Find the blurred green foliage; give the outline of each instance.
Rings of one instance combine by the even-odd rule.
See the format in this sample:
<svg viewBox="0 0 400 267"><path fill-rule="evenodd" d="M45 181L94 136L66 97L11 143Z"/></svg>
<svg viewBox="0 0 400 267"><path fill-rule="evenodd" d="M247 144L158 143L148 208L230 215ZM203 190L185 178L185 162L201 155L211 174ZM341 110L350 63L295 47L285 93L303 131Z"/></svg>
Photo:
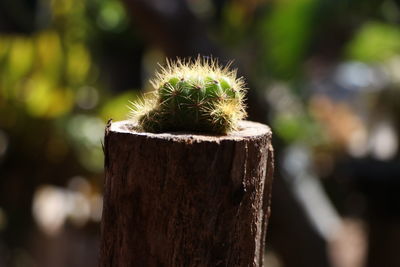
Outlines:
<svg viewBox="0 0 400 267"><path fill-rule="evenodd" d="M314 0L303 0L293 1L288 0L284 1L277 1L270 12L266 12L261 24L261 29L263 49L263 61L267 63L267 68L275 77L283 79L291 78L297 74L301 74L301 67L304 61L308 47L310 44L316 8L318 1Z"/></svg>
<svg viewBox="0 0 400 267"><path fill-rule="evenodd" d="M382 62L400 54L400 30L398 25L393 25L376 21L367 21L361 28L352 41L346 46L346 54L349 59L372 63L375 62Z"/></svg>
<svg viewBox="0 0 400 267"><path fill-rule="evenodd" d="M112 93L104 77L107 70L102 60L105 44L108 40L132 43L126 37L135 38L128 14L121 2L117 0L102 0L72 1L49 0L42 3L50 9L42 20L44 26L30 35L0 35L0 112L8 115L0 117L0 127L12 134L26 129L15 125L25 125L29 121L53 125L55 132L73 147L82 166L89 171L101 171L102 167L100 142L101 136L90 141L84 127L76 127L77 124L87 125L91 129L100 129L109 118L118 120L125 119L128 112L127 103L139 95L134 89L121 93ZM304 69L304 63L312 54L311 48L318 32L317 21L322 21L320 13L326 5L336 12L347 5L342 1L336 4L329 4L314 0L282 0L267 4L255 2L230 1L225 4L221 14L220 28L214 28L213 37L231 51L244 51L255 45L254 58L258 58L252 75L261 81L283 80L294 84L292 97L300 104L304 100L298 93ZM375 20L366 20L355 30L354 37L349 40L343 49L344 59L372 62L380 62L400 54L400 31L394 23ZM305 108L302 112L290 112L290 106L288 112L280 112L271 118L271 122L279 136L288 142L318 134L318 129ZM210 1L192 3L198 14L206 20L214 10ZM348 6L366 12L369 6L358 2ZM396 12L388 12L388 4L384 4L382 10L388 14L391 20L396 20ZM112 55L116 51L107 51Z"/></svg>
<svg viewBox="0 0 400 267"><path fill-rule="evenodd" d="M30 34L0 33L0 166L5 179L0 180L0 201L0 231L15 229L9 240L24 239L26 234L19 225L25 223L31 227L26 210L31 206L21 208L20 203L31 205L33 191L41 184L53 184L64 187L73 176L84 176L99 192L102 181L103 159L102 143L104 127L108 119L125 120L129 112L127 105L141 94L139 90L153 73L156 63L164 60L164 52L151 37L161 33L146 31L146 23L134 25L122 0L38 0L36 30ZM269 103L268 119L276 137L285 145L300 142L314 148L326 144L336 148L329 131L344 140L355 124L360 135L366 135L367 128L355 114L360 105L365 117L373 113L368 110L373 106L372 99L385 86L393 86L396 93L400 82L399 68L400 42L400 9L396 1L360 0L355 1L281 0L233 0L229 1L192 0L184 1L199 22L199 32L206 31L205 36L226 55L241 65L241 74L245 73L252 90L257 90L258 96ZM320 101L314 113L324 110L325 116L317 117L311 110L310 100L317 94L326 94L338 99L338 104L326 100ZM385 104L391 102L398 118L398 106L394 97L387 97ZM367 85L355 88L345 87L355 81ZM348 65L341 73L349 75L338 78L341 65ZM366 102L345 103L358 97ZM172 3L166 13L175 11ZM14 195L20 195L26 199L16 199ZM145 32L148 44L142 41ZM376 75L376 66L383 66Z"/></svg>
<svg viewBox="0 0 400 267"><path fill-rule="evenodd" d="M121 2L117 0L89 0L85 1L73 0L38 0L36 30L28 34L0 32L0 167L2 175L0 182L0 266L36 266L31 256L33 250L26 251L23 247L30 242L32 232L44 227L50 227L53 217L48 217L50 224L42 226L36 214L32 214L35 199L43 186L53 185L50 190L76 194L76 190L67 188L77 177L88 184L79 196L86 206L77 205L92 209L101 204L101 193L103 166L103 156L102 143L105 125L110 118L117 120L127 119L129 101L134 100L138 95L136 86L119 88L113 84L113 64L108 64L109 58L119 61L126 51L117 45L127 45L119 42L129 36L128 46L135 51L139 43L130 24L129 19ZM29 264L20 264L22 258L19 253L14 253L13 249L20 250L27 255ZM86 225L96 223L96 229L100 216L90 219L87 213L84 220ZM65 205L58 208L60 212L69 205ZM39 206L39 210L45 210L46 206ZM133 60L126 56L126 60ZM115 46L110 49L110 44Z"/></svg>
<svg viewBox="0 0 400 267"><path fill-rule="evenodd" d="M50 9L42 15L40 29L30 35L0 34L0 112L7 115L0 117L0 127L11 135L23 136L27 133L24 125L40 125L52 125L44 128L68 143L85 169L100 172L102 168L100 136L92 137L85 131L100 130L109 118L120 120L126 118L128 101L133 100L139 95L135 88L120 88L124 93L112 93L107 71L114 71L109 59L118 53L118 48L105 51L108 43L121 43L122 47L132 46L136 31L123 4L117 0L96 0L78 1L46 0L39 5ZM254 1L248 3L241 1L229 1L224 4L218 26L213 28L213 38L228 50L245 54L237 56L255 64L249 74L257 83L284 81L289 83L293 100L301 105L305 105L304 97L301 93L306 61L315 56L312 50L316 41L330 35L319 31L319 23L324 25L336 20L332 17L341 14L338 25L352 24L348 40L343 47L342 60L351 60L367 62L382 62L400 54L400 31L394 21L398 20L397 7L389 0L380 5L374 1L369 4L358 1L350 4L343 1L325 3L317 0L282 0L269 3ZM306 108L299 112L290 110L290 105L286 110L277 112L270 120L278 135L288 142L303 139L307 140L309 136L318 135L318 128ZM215 10L211 1L196 1L191 4L195 14L204 19L209 19ZM374 17L381 19L359 19L380 6ZM249 58L246 54L250 48L252 53ZM349 16L351 8L355 13ZM326 12L332 9L332 16Z"/></svg>
<svg viewBox="0 0 400 267"><path fill-rule="evenodd" d="M50 135L59 135L74 148L78 160L88 172L102 172L102 160L101 141L105 123L110 117L118 120L126 119L128 100L132 100L137 96L134 91L118 95L110 92L104 82L99 78L100 72L97 61L93 58L92 48L104 32L117 35L128 28L128 19L121 2L114 0L67 1L54 0L43 3L50 9L47 24L41 29L28 36L15 34L0 35L0 113L5 115L0 117L0 128L12 135L32 134L36 131L40 131L41 125L51 124L53 128L46 128ZM35 121L35 126L27 131L26 127L15 127L30 124L26 121Z"/></svg>

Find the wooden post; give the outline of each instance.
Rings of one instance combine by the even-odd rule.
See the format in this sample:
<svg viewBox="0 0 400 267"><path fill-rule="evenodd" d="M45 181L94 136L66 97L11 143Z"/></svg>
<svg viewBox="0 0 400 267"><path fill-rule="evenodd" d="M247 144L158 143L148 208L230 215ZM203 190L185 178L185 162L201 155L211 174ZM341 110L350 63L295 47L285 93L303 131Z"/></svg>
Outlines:
<svg viewBox="0 0 400 267"><path fill-rule="evenodd" d="M262 266L267 222L270 212L270 199L273 169L273 158L271 142L271 131L267 126L257 123L245 121L240 122L240 130L226 136L201 135L188 133L165 133L161 134L141 133L133 130L136 126L127 121L111 123L106 127L105 141L105 179L103 216L101 227L100 266Z"/></svg>

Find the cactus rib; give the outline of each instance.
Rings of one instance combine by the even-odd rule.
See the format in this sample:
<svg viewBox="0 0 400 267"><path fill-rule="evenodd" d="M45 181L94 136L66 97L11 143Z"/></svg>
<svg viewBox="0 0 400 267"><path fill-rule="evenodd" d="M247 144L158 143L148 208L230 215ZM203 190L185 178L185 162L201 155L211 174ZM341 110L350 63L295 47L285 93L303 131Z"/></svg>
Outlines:
<svg viewBox="0 0 400 267"><path fill-rule="evenodd" d="M245 100L245 91L243 78L236 78L236 70L229 70L230 64L221 68L215 59L199 57L195 60L178 60L174 61L168 60L165 67L160 66L160 70L150 82L156 90L149 96L138 102L132 103L131 110L131 117L138 122L140 128L145 131L152 132L177 131L192 131L225 134L237 128L238 121L244 119L246 115L244 100Z"/></svg>

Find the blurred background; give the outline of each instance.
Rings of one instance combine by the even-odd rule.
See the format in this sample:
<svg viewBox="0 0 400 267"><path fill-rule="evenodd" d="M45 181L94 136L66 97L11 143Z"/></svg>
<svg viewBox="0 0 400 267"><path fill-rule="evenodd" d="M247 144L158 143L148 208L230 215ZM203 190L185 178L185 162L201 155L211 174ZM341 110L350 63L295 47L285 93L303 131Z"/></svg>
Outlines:
<svg viewBox="0 0 400 267"><path fill-rule="evenodd" d="M392 0L153 0L0 0L0 266L62 266L97 266L99 233L102 205L103 159L102 143L105 124L111 118L118 120L127 119L128 103L152 88L148 82L158 64L170 58L204 55L217 57L222 65L234 59L234 67L247 79L249 119L269 124L273 128L276 159L276 172L273 190L272 214L267 235L266 267L381 267L400 266L398 251L400 240L400 166L399 162L400 98L400 1Z"/></svg>

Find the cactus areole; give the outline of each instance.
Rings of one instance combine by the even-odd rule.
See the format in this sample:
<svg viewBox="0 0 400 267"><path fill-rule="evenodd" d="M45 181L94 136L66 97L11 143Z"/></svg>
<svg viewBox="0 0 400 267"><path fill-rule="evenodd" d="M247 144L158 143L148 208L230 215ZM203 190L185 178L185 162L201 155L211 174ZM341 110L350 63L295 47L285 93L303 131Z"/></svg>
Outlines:
<svg viewBox="0 0 400 267"><path fill-rule="evenodd" d="M143 100L133 103L131 109L132 119L136 121L140 129L144 131L156 133L168 131L184 131L205 132L219 134L224 134L237 129L238 122L246 117L244 101L245 91L243 78L236 78L236 70L229 70L229 65L222 67L213 59L199 57L195 60L182 60L170 61L156 73L155 77L151 82L156 90L152 93L145 96Z"/></svg>

